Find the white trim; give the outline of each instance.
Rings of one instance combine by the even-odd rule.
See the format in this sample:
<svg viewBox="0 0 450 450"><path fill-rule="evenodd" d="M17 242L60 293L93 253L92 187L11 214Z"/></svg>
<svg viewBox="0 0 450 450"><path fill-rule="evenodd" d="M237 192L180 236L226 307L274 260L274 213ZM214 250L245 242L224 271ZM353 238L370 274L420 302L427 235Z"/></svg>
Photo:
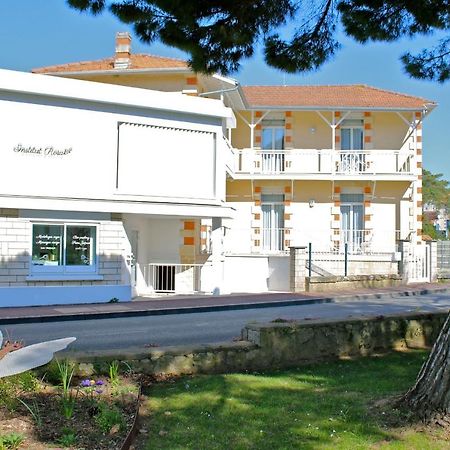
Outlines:
<svg viewBox="0 0 450 450"><path fill-rule="evenodd" d="M130 106L154 110L174 111L178 113L187 113L196 115L217 117L231 120L234 116L232 110L224 105L222 101L213 99L205 99L184 95L179 92L163 92L146 89L81 80L64 78L0 69L0 91L42 95L50 97L65 98L98 103Z"/></svg>
<svg viewBox="0 0 450 450"><path fill-rule="evenodd" d="M57 273L47 275L39 273L40 274L32 274L26 277L26 281L34 282L39 281L102 281L105 277L102 275L85 273L87 274L75 274L67 273L55 274Z"/></svg>

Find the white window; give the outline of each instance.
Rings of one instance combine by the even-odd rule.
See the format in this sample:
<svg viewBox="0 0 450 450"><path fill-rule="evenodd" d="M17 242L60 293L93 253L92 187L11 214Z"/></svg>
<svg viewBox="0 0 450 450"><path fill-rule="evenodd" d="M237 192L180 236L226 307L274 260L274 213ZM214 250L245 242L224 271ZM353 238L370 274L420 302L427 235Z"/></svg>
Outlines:
<svg viewBox="0 0 450 450"><path fill-rule="evenodd" d="M361 251L364 240L364 194L346 194L342 193L340 197L341 203L340 209L341 213L341 236L342 244L348 244L348 250L353 253Z"/></svg>
<svg viewBox="0 0 450 450"><path fill-rule="evenodd" d="M284 250L284 200L284 194L262 194L261 197L262 219L263 224L262 233L262 247L264 251L271 252L278 252Z"/></svg>
<svg viewBox="0 0 450 450"><path fill-rule="evenodd" d="M33 223L32 228L32 246L31 269L32 273L51 274L84 273L92 273L96 271L97 263L96 245L97 229L96 225L75 224Z"/></svg>

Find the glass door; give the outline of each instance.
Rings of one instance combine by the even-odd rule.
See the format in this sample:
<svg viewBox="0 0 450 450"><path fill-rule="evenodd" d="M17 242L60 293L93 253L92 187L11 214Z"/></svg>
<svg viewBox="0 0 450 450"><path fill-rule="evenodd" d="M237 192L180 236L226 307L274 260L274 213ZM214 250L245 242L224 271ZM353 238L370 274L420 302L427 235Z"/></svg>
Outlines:
<svg viewBox="0 0 450 450"><path fill-rule="evenodd" d="M264 251L275 252L284 251L284 195L280 194L263 194L261 197L262 219L263 224L262 235L262 248Z"/></svg>

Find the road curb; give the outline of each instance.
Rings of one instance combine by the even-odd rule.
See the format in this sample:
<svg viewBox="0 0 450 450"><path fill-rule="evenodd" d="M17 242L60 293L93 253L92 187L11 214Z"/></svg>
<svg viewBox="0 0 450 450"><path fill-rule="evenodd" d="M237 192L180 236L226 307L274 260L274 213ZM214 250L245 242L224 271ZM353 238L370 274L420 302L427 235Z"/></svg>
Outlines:
<svg viewBox="0 0 450 450"><path fill-rule="evenodd" d="M426 288L417 290L409 289L403 291L383 292L379 292L359 294L351 294L336 296L331 296L303 299L290 299L275 301L268 301L241 303L231 303L220 305L207 305L153 309L126 310L118 311L103 311L63 314L15 316L0 318L0 325L16 324L23 323L43 323L65 321L88 320L100 319L166 315L198 313L220 311L252 309L329 303L337 303L347 301L356 300L386 299L396 297L400 297L419 296L436 293L450 293L450 288Z"/></svg>

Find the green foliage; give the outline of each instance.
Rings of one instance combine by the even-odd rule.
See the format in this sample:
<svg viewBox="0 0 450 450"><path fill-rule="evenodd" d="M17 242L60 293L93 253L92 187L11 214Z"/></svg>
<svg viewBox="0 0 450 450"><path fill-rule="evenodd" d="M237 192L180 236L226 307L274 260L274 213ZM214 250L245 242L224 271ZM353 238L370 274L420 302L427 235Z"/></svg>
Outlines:
<svg viewBox="0 0 450 450"><path fill-rule="evenodd" d="M119 409L113 405L109 406L109 405L103 402L99 402L99 412L95 417L95 421L99 429L103 433L109 433L113 426L117 425L121 431L124 429L126 425L123 417Z"/></svg>
<svg viewBox="0 0 450 450"><path fill-rule="evenodd" d="M109 373L110 383L113 388L117 388L119 384L119 362L117 360L110 362L109 369Z"/></svg>
<svg viewBox="0 0 450 450"><path fill-rule="evenodd" d="M442 233L438 232L434 226L432 225L434 224L429 223L425 217L423 223L422 228L423 234L426 235L430 236L433 240L443 240L443 238Z"/></svg>
<svg viewBox="0 0 450 450"><path fill-rule="evenodd" d="M77 441L77 437L76 433L73 429L69 428L63 428L61 437L58 439L57 443L63 447L72 447L76 445Z"/></svg>
<svg viewBox="0 0 450 450"><path fill-rule="evenodd" d="M25 439L25 438L22 434L18 433L9 433L4 435L0 435L0 450L6 449L10 450L14 450L19 448L21 444Z"/></svg>
<svg viewBox="0 0 450 450"><path fill-rule="evenodd" d="M67 0L68 4L75 9L96 15L108 8L121 22L133 25L135 33L145 44L159 40L166 45L176 47L191 54L190 65L196 72L225 74L239 70L241 59L252 56L258 43L263 43L266 64L288 72L298 72L316 69L332 57L340 46L335 38L338 19L342 22L346 34L359 42L376 41L394 41L406 37L420 36L450 29L450 11L447 0L390 0L386 1L360 0L313 0L302 2L295 0L258 0L237 2L225 0L192 1L170 0ZM450 79L450 59L449 38L444 38L433 48L424 50L416 56L406 53L402 58L405 69L412 77L425 78L442 82ZM285 26L289 23L295 24L292 31L287 31Z"/></svg>
<svg viewBox="0 0 450 450"><path fill-rule="evenodd" d="M422 193L423 197L423 204L430 204L434 205L437 209L442 208L449 208L450 204L450 190L448 181L442 179L442 173L434 174L429 171L424 169L423 172L423 189Z"/></svg>

